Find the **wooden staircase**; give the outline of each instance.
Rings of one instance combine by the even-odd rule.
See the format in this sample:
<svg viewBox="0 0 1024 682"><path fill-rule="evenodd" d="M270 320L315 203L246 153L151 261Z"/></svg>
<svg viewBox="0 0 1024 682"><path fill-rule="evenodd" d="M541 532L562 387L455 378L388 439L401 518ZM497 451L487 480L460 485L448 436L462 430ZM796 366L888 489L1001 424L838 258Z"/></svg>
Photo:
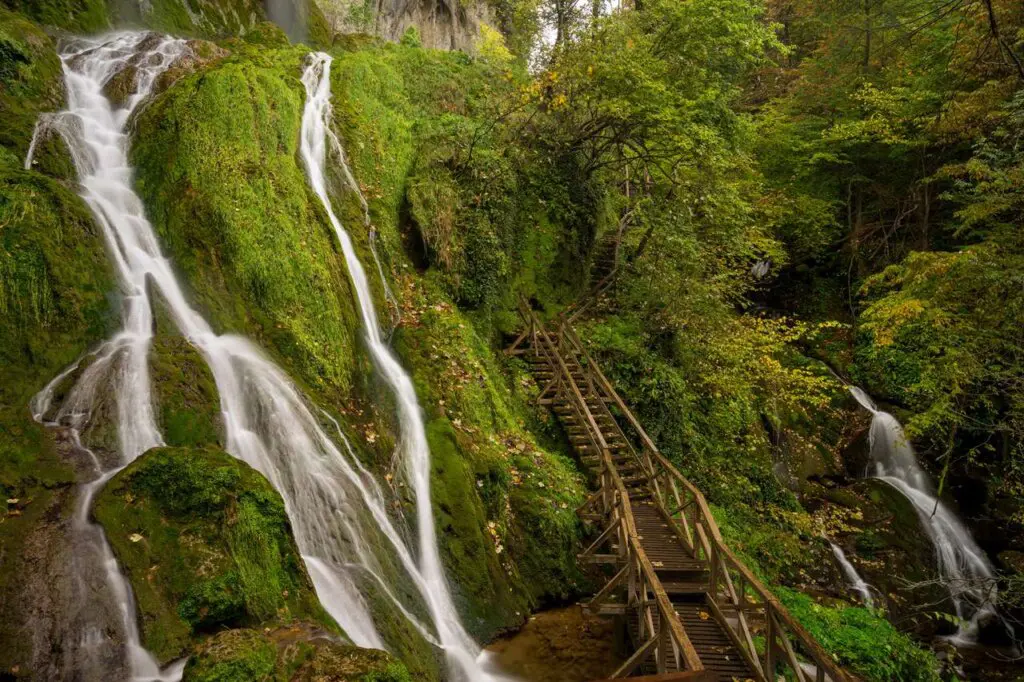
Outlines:
<svg viewBox="0 0 1024 682"><path fill-rule="evenodd" d="M618 269L618 263L621 233L613 231L605 234L598 240L593 249L593 256L590 275L591 287L596 286L611 276Z"/></svg>
<svg viewBox="0 0 1024 682"><path fill-rule="evenodd" d="M701 493L662 456L563 317L549 331L523 301L520 309L527 328L507 352L524 356L541 391L537 402L549 406L558 417L579 458L597 484L596 489L577 513L602 532L578 558L583 563L609 566L610 580L585 607L592 612L625 617L634 653L610 678L642 674L652 681L687 680L776 682L780 675L797 682L852 681L727 548Z"/></svg>

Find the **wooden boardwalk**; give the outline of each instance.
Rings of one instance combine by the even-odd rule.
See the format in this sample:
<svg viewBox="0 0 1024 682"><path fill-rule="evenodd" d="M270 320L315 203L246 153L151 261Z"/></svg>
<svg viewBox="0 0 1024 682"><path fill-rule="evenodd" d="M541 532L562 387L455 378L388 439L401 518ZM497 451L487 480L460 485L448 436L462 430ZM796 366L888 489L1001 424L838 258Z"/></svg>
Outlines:
<svg viewBox="0 0 1024 682"><path fill-rule="evenodd" d="M605 565L608 581L585 607L591 612L624 617L634 653L609 679L641 675L644 680L663 682L687 680L707 682L795 680L799 682L846 682L854 679L837 665L726 546L702 494L663 457L563 317L546 327L523 301L520 310L527 327L508 352L525 357L541 390L538 401L554 410L581 460L596 482L596 489L577 513L595 527L596 540L578 557L582 563Z"/></svg>

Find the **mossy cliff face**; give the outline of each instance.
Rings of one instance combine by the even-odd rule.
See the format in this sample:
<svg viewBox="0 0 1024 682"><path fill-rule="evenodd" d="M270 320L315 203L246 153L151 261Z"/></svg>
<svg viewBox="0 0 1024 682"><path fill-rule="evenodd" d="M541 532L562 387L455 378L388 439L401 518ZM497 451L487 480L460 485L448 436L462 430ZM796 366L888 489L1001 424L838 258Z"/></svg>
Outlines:
<svg viewBox="0 0 1024 682"><path fill-rule="evenodd" d="M0 4L20 13L41 25L54 27L74 32L86 33L97 32L110 28L108 0L3 0Z"/></svg>
<svg viewBox="0 0 1024 682"><path fill-rule="evenodd" d="M293 539L281 497L259 473L218 449L160 448L149 451L112 479L96 499L94 514L103 527L121 565L132 583L140 614L140 627L145 645L164 662L182 654L202 635L225 628L309 619L337 628L319 605Z"/></svg>
<svg viewBox="0 0 1024 682"><path fill-rule="evenodd" d="M395 339L396 348L414 375L421 404L425 407L434 474L432 490L435 518L448 575L468 628L483 640L503 629L518 625L537 605L569 599L586 585L576 566L574 553L581 533L573 510L582 502L583 481L569 461L526 427L538 425L535 413L523 406L528 397L514 390L512 369L500 367L466 317L428 285L415 287L413 277L404 279L404 317Z"/></svg>

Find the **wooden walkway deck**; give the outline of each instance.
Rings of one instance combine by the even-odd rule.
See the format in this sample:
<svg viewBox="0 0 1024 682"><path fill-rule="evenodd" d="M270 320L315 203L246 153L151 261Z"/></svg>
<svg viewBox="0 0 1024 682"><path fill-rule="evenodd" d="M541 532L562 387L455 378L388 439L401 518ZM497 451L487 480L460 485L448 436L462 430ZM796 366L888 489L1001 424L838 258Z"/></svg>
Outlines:
<svg viewBox="0 0 1024 682"><path fill-rule="evenodd" d="M725 545L702 494L664 458L590 356L564 317L546 327L523 301L520 310L527 327L508 352L525 356L541 389L538 401L555 412L582 462L597 483L596 490L578 511L583 520L596 526L597 538L578 558L584 563L605 565L609 580L585 607L592 612L625 617L634 654L609 679L641 675L652 682L682 680L708 682L795 680L799 682L852 681Z"/></svg>

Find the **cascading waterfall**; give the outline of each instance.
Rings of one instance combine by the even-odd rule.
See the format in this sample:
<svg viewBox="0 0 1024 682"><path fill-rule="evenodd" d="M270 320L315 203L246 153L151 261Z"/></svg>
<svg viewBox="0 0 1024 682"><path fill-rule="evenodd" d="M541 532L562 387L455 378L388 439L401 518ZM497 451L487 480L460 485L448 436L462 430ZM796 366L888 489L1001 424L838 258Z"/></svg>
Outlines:
<svg viewBox="0 0 1024 682"><path fill-rule="evenodd" d="M133 680L179 680L185 662L175 663L162 672L155 658L141 646L133 595L101 528L88 519L93 496L111 477L149 448L162 444L151 405L147 358L152 335L150 302L123 277L125 287L122 311L122 330L92 354L92 360L56 413L50 410L55 387L79 367L77 363L63 372L33 399L31 407L35 420L69 428L74 449L90 458L94 478L81 487L71 527L72 557L76 579L69 621L61 643L70 650L64 655L63 671L99 678L127 672ZM123 181L126 169L116 152L122 143L124 125L133 108L148 95L158 75L187 49L184 41L160 38L142 47L142 37L122 34L109 38L105 44L77 43L61 56L69 100L68 111L44 118L38 126L24 166L30 168L38 136L53 128L64 136L81 177L82 195L99 220L108 241L114 238L110 223L102 218L110 209L104 189L111 182ZM80 432L86 427L101 390L113 385L117 428L117 450L102 457L81 445ZM137 68L137 89L123 110L113 111L99 90L84 86L89 82L103 82L130 62ZM113 606L119 617L112 622L96 616ZM92 139L74 134L88 127L98 132ZM118 259L118 272L125 272L124 253ZM81 71L69 68L76 61ZM97 573L105 579L101 582L95 579Z"/></svg>
<svg viewBox="0 0 1024 682"><path fill-rule="evenodd" d="M845 578L850 586L860 597L863 604L870 608L874 607L873 597L869 586L863 579L856 570L845 554L842 548L833 542L829 541L833 553L838 563Z"/></svg>
<svg viewBox="0 0 1024 682"><path fill-rule="evenodd" d="M108 396L113 396L120 439L120 459L115 466L96 465L104 474L84 496L81 518L86 518L91 493L123 465L162 441L155 422L146 360L153 332L152 292L159 294L179 332L202 354L214 377L220 399L227 451L262 472L282 495L299 548L307 564L321 602L356 645L385 648L360 587L372 587L387 597L430 642L441 643L469 678L475 678L474 645L457 624L431 537L419 567L389 518L384 493L361 465L342 435L340 448L325 431L325 426L289 378L246 339L214 333L208 323L189 306L132 186L125 126L134 109L149 94L157 76L186 49L183 42L142 33L124 33L79 42L63 56L69 106L61 115L71 123L54 128L65 137L78 170L83 196L101 226L124 293L125 330L100 347L59 407L51 406L58 385L74 376L76 367L68 368L38 395L32 406L41 419L85 432L104 411ZM139 69L137 88L124 109L115 109L103 93L104 85L129 63ZM410 595L396 595L389 577L402 570L422 603L407 604ZM134 628L134 611L127 583L121 576L121 589L112 590ZM437 624L437 639L414 615L418 605L427 608ZM395 373L406 378L406 410L419 415L410 381L400 370ZM404 435L406 443L418 442L426 452L421 422ZM421 490L429 469L417 462L415 479ZM367 328L379 340L371 308ZM107 547L108 566L114 561Z"/></svg>
<svg viewBox="0 0 1024 682"><path fill-rule="evenodd" d="M468 680L479 680L491 678L478 661L479 649L461 625L444 576L438 549L430 492L430 454L421 410L411 377L403 369L382 337L368 281L351 239L335 214L328 192L326 165L329 145L333 146L335 155L341 154L340 145L331 128L332 113L330 79L331 57L324 53L312 53L302 78L307 96L302 122L301 153L311 187L322 202L342 248L351 280L356 291L363 321L365 336L375 367L395 394L400 425L400 443L407 474L416 497L416 518L419 552L417 568L421 593L426 601L441 644L447 654L453 674Z"/></svg>
<svg viewBox="0 0 1024 682"><path fill-rule="evenodd" d="M851 386L850 391L859 404L873 414L868 441L875 468L875 476L900 492L913 504L923 527L935 547L939 573L951 599L961 624L952 640L959 643L975 643L980 625L996 614L997 586L992 566L965 526L950 509L937 498L928 476L918 464L915 453L898 420L889 413L879 410L870 397L860 388Z"/></svg>

